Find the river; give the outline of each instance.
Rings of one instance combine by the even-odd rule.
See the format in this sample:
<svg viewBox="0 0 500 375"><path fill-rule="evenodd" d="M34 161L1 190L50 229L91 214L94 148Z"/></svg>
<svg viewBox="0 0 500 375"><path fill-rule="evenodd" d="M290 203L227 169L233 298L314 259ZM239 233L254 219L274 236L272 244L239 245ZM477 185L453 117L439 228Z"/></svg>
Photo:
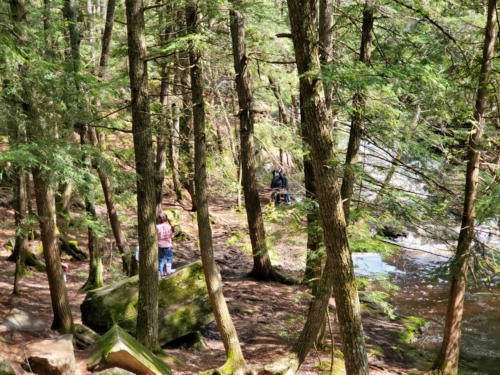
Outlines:
<svg viewBox="0 0 500 375"><path fill-rule="evenodd" d="M353 259L356 265L356 274L363 276L372 273L383 273L390 274L391 281L401 289L392 296L391 302L397 314L407 316L412 315L425 319L429 324L414 343L430 358L434 359L442 340L445 316L450 289L450 283L443 278L436 277L434 271L447 260L451 253L446 250L447 246L436 244L421 244L419 238L410 234L407 239L402 239L401 244L412 250L403 250L397 257L386 262L377 254L353 254ZM469 285L466 293L460 353L459 374L468 375L500 375L500 287L481 283L477 286Z"/></svg>

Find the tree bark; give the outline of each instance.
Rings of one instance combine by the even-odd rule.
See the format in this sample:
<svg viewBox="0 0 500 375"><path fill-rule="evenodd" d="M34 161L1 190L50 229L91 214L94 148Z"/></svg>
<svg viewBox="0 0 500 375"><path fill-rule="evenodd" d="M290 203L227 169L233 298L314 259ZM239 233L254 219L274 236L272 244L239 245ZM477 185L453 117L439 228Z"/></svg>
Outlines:
<svg viewBox="0 0 500 375"><path fill-rule="evenodd" d="M212 309L223 341L227 356L226 364L219 370L223 373L233 374L246 365L240 346L237 334L222 292L222 284L220 274L214 258L213 251L212 234L208 209L207 188L206 157L205 108L203 96L203 80L200 54L197 50L197 46L191 43L189 56L190 56L193 115L195 138L195 174L197 209L199 240L204 273ZM189 33L196 33L197 13L193 3L187 1L186 8L186 18Z"/></svg>
<svg viewBox="0 0 500 375"><path fill-rule="evenodd" d="M250 275L259 280L270 280L273 276L273 271L266 243L266 237L262 215L255 168L254 123L253 97L246 53L245 33L243 17L238 9L230 9L230 24L238 97L239 105L240 133L240 152L245 203L253 256L253 268ZM241 0L232 0L232 4L240 4Z"/></svg>
<svg viewBox="0 0 500 375"><path fill-rule="evenodd" d="M321 227L319 221L319 212L316 204L317 202L316 189L314 179L314 171L309 150L307 129L305 125L306 123L304 110L301 108L301 129L304 153L303 158L305 193L306 198L310 200L311 204L307 212L307 244L306 267L303 282L310 283L310 280L315 280L311 286L318 284L321 274L322 256L318 255L321 239Z"/></svg>
<svg viewBox="0 0 500 375"><path fill-rule="evenodd" d="M162 69L162 79L160 89L160 96L161 114L159 126L157 133L157 147L156 151L155 174L156 202L156 214L159 215L163 210L162 201L163 203L163 187L166 171L167 145L166 142L169 128L170 116L168 116L168 97L169 91L168 74L169 70L166 64Z"/></svg>
<svg viewBox="0 0 500 375"><path fill-rule="evenodd" d="M92 227L92 225L88 225L87 230L88 246L89 256L90 258L88 279L82 287L81 290L87 290L99 288L104 285L102 271L103 273L102 256L103 256L102 249L97 236ZM98 219L93 200L93 195L94 187L89 180L86 185L87 189L87 193L85 199L85 204L87 219L96 222ZM89 143L91 130L86 124L82 129L81 137L80 141L82 146ZM84 156L86 165L91 169L91 162L88 156Z"/></svg>
<svg viewBox="0 0 500 375"><path fill-rule="evenodd" d="M347 374L368 374L368 364L365 347L359 301L347 234L347 229L343 213L340 191L337 181L338 168L336 162L338 158L333 151L333 140L329 130L330 114L326 109L324 93L321 80L319 79L320 65L314 29L316 22L316 5L314 0L289 0L288 4L292 36L300 81L300 91L304 110L314 172L325 246L332 265L334 276L333 289L336 301Z"/></svg>
<svg viewBox="0 0 500 375"><path fill-rule="evenodd" d="M351 126L346 157L346 161L344 167L344 174L341 189L341 193L346 224L349 225L350 206L353 193L356 174L355 165L357 164L360 145L363 132L363 119L366 103L365 94L361 91L357 91L353 97L353 111L351 119ZM362 37L360 52L360 61L368 67L370 63L372 42L372 37L374 21L374 13L373 6L374 0L366 0L365 8L363 12Z"/></svg>
<svg viewBox="0 0 500 375"><path fill-rule="evenodd" d="M190 195L192 203L191 211L196 212L197 209L196 204L196 195L194 179L194 143L193 120L193 116L191 106L191 94L188 88L191 86L190 75L188 69L189 62L181 58L178 61L182 69L178 69L177 75L179 74L181 85L183 87L182 91L183 103L183 120L184 124L183 129L183 147L185 151L185 163L188 171L184 173L183 179L183 183L187 189Z"/></svg>
<svg viewBox="0 0 500 375"><path fill-rule="evenodd" d="M114 193L111 184L111 180L108 174L102 168L99 161L93 163L98 173L106 205L111 228L116 242L117 247L121 255L123 272L128 276L132 276L131 261L132 255L126 238L122 230L121 225L115 205L114 200ZM105 24L101 44L101 49L99 77L105 80L106 71L109 61L110 50L116 3L116 0L108 0L106 9ZM100 145L98 133L94 127L89 127L89 135L90 143L97 149Z"/></svg>
<svg viewBox="0 0 500 375"><path fill-rule="evenodd" d="M476 213L477 191L479 180L479 175L481 148L480 142L484 132L485 121L484 119L487 102L495 43L497 32L496 28L497 16L496 8L497 0L489 0L482 60L474 113L475 123L471 125L471 129L469 133L464 201L461 226L456 253L451 264L451 271L452 275L450 296L447 311L442 345L433 366L433 373L443 375L456 375L458 371L458 364L465 290L467 281L466 277L474 234L474 229Z"/></svg>
<svg viewBox="0 0 500 375"><path fill-rule="evenodd" d="M138 177L137 183L138 226L140 253L139 274L139 294L136 337L138 341L154 352L161 350L159 345L158 336L158 249L155 221L156 211L154 170L154 162L152 144L152 134L148 93L148 80L146 56L146 43L144 33L144 9L142 0L126 0L127 34L129 62L129 71L132 105L132 122L136 169Z"/></svg>
<svg viewBox="0 0 500 375"><path fill-rule="evenodd" d="M73 319L65 284L63 280L62 269L57 241L55 214L56 216L54 193L51 185L52 179L52 173L48 164L44 172L38 167L33 168L33 176L43 249L54 317L52 329L58 330L62 333L71 333L73 329ZM28 61L22 65L20 70L22 90L22 110L27 120L27 138L29 142L36 143L41 135L49 136L46 130L41 127L40 117L33 92L29 82L25 79L28 69ZM28 36L25 28L26 16L26 10L23 1L12 0L9 2L13 21L18 35L23 35L22 40L28 41ZM42 154L35 155L40 158L39 163L46 164Z"/></svg>

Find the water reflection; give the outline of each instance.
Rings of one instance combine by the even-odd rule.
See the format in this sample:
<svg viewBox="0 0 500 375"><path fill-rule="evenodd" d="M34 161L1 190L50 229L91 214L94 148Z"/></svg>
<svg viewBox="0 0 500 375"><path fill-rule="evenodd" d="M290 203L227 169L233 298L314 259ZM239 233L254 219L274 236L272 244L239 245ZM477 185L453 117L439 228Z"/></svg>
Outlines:
<svg viewBox="0 0 500 375"><path fill-rule="evenodd" d="M419 243L411 243L412 250L402 252L397 259L393 259L389 264L383 261L380 254L365 254L353 253L353 260L356 274L360 276L367 276L375 274L391 274L391 281L400 287L400 291L391 298L396 313L403 315L411 315L420 317L426 320L429 324L423 334L419 336L415 344L428 354L429 358L434 358L441 344L447 305L450 289L450 285L448 281L435 276L432 272L450 256L451 252L444 247L434 247ZM494 287L480 286L468 286L464 307L459 370L459 374L490 375L500 374L500 287ZM417 248L429 252L417 252ZM409 247L409 244L402 244Z"/></svg>

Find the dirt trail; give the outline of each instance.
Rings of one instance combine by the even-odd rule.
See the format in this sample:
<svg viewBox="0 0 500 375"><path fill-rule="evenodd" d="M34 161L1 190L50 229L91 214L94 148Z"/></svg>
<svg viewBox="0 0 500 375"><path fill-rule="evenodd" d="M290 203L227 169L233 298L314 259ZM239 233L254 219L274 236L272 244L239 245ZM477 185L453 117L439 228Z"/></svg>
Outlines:
<svg viewBox="0 0 500 375"><path fill-rule="evenodd" d="M272 282L268 283L258 282L246 276L252 267L250 252L246 249L246 215L232 209L231 204L213 193L210 209L214 219L213 232L215 258L221 269L224 291L248 365L257 367L273 361L286 354L302 328L309 303L308 289L303 286L287 286ZM13 211L8 207L5 195L0 203L0 216L2 225L0 231L0 320L14 307L28 310L36 314L50 325L52 314L49 291L46 275L37 272L23 278L20 283L21 297L12 296L14 264L6 261L9 252L3 246L13 234ZM370 358L371 374L406 374L411 366L409 359L398 348L397 333L402 327L386 318L364 312L364 326L368 344L377 346L379 354ZM176 349L167 349L168 353L180 359L183 363L168 361L174 374L193 374L206 369L222 365L225 361L225 353L216 325L212 322L202 333L208 348L202 351L184 351ZM178 221L192 239L174 244L174 267L200 259L200 254L196 246L196 226L191 213L179 204L172 204L172 197L166 196L164 209L178 209L182 216ZM289 238L278 237L273 244L273 262L279 265L281 271L294 276L300 276L305 256L300 237L292 243ZM19 364L25 361L25 346L38 338L33 333L0 333L0 352L13 363L19 374L23 373ZM87 262L71 262L67 285L75 322L81 323L80 305L85 295L77 291L86 281ZM317 368L319 364L330 360L330 352L312 350L298 374L321 374ZM89 354L88 350L75 350L77 365L75 375L87 374L86 365ZM105 251L105 283L111 283L114 278L110 260L108 247ZM334 343L339 346L338 328L334 325ZM35 249L38 242L32 242L30 246ZM85 238L79 238L80 244L85 244ZM263 195L263 205L268 202ZM114 259L118 260L118 254L113 254ZM335 302L331 299L332 308Z"/></svg>

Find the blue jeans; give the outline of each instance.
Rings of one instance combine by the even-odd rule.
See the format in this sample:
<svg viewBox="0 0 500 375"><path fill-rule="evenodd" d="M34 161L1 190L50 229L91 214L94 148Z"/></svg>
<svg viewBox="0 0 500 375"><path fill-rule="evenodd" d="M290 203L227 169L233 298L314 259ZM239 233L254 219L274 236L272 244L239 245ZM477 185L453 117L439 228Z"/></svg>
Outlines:
<svg viewBox="0 0 500 375"><path fill-rule="evenodd" d="M167 247L169 248L158 248L158 253L159 265L158 270L160 273L164 273L164 269L165 263L173 263L173 252L171 247Z"/></svg>

